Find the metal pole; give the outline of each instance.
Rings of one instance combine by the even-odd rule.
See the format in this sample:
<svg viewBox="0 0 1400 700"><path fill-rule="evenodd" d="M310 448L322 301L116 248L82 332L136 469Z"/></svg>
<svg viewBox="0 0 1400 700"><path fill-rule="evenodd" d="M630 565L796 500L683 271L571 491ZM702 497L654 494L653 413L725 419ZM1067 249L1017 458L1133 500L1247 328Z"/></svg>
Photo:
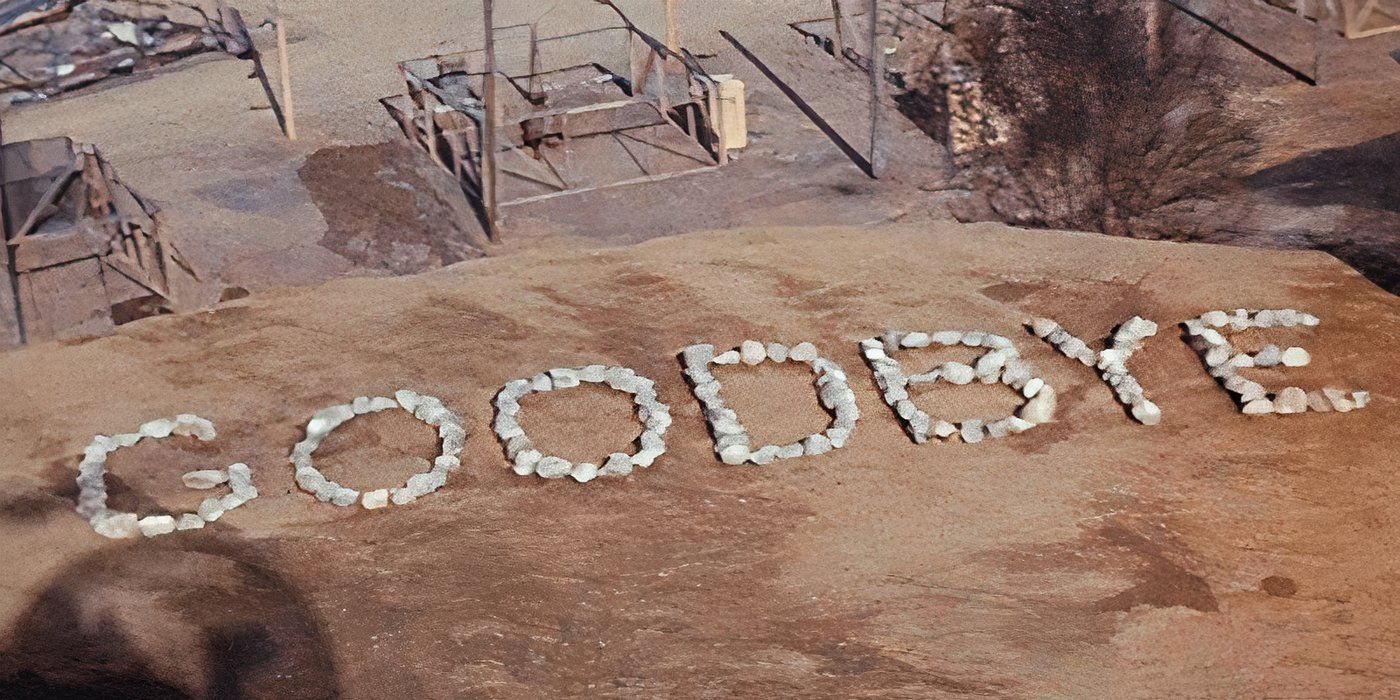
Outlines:
<svg viewBox="0 0 1400 700"><path fill-rule="evenodd" d="M482 171L481 175L483 206L488 225L487 237L493 241L498 240L497 220L496 163L496 133L498 116L497 112L494 40L493 0L482 0L485 35L484 45L485 65L483 92L484 111L482 141Z"/></svg>
<svg viewBox="0 0 1400 700"><path fill-rule="evenodd" d="M285 125L285 133L288 139L293 141L297 139L291 82L290 70L287 52L287 41L283 18L280 12L280 2L274 2L274 10L276 17L275 33L279 60L282 106Z"/></svg>

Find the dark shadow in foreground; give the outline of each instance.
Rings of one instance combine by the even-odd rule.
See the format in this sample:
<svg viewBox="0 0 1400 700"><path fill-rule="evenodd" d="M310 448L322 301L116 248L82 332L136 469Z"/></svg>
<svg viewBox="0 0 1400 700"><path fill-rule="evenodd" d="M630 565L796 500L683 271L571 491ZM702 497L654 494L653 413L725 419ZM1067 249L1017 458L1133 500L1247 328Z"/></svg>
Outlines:
<svg viewBox="0 0 1400 700"><path fill-rule="evenodd" d="M110 547L77 561L55 575L16 622L0 652L0 697L53 698L88 697L120 698L257 697L324 698L340 694L333 659L322 627L302 598L286 580L265 566L251 544L209 531Z"/></svg>

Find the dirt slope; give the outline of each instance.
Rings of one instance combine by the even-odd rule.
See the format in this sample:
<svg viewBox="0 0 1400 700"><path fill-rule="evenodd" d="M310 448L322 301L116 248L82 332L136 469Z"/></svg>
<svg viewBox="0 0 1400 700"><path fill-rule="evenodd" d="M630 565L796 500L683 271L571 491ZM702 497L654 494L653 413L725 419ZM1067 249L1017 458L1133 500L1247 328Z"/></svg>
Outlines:
<svg viewBox="0 0 1400 700"><path fill-rule="evenodd" d="M97 341L27 348L0 357L0 552L7 565L0 601L0 688L4 694L91 691L160 695L532 697L548 694L693 697L725 694L924 697L951 694L1147 697L1384 695L1398 692L1395 491L1400 303L1327 255L1114 239L1091 235L949 225L929 228L756 230L687 235L583 253L532 251L405 278L353 279L237 300L208 313L141 320ZM693 340L732 345L747 337L812 342L849 371L864 418L844 450L758 468L718 465L674 354ZM624 363L653 378L675 414L667 454L650 470L584 485L513 476L487 428L490 397L507 379L590 362ZM1058 422L997 442L913 446L882 404L857 355L856 341L885 329L982 329L1009 335L1062 396ZM441 396L469 425L464 465L442 490L411 505L373 512L327 506L294 489L285 456L313 409L404 387ZM1173 324L1212 308L1300 307L1324 319L1316 331L1273 333L1268 340L1308 346L1315 362L1266 381L1371 389L1373 404L1350 414L1243 417L1203 370ZM143 541L104 541L71 511L77 460L92 434L131 430L143 420L190 410L216 421L220 439L200 448L171 440L116 453L109 464L114 504L148 511L190 508L203 496L178 486L183 471L247 461L262 496L207 528ZM1164 327L1130 363L1166 418L1152 429L1131 423L1096 377L1018 327L1031 314L1049 315L1091 340L1135 312ZM323 466L353 486L398 484L433 450L425 429L399 414L352 420L326 443ZM522 419L543 446L580 459L619 449L639 431L619 396L581 389L527 401ZM728 371L724 391L760 440L793 438L822 423L801 371L791 365ZM1003 392L938 388L919 397L922 405L963 417L1013 405Z"/></svg>

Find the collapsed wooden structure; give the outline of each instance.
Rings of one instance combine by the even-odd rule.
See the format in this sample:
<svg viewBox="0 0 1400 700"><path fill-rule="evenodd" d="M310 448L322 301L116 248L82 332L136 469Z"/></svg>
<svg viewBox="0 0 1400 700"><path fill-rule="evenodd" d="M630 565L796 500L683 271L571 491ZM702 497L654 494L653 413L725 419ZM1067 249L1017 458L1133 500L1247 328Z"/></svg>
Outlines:
<svg viewBox="0 0 1400 700"><path fill-rule="evenodd" d="M226 52L242 58L254 50L240 13L219 0L0 0L0 104L41 100L113 77L157 67L203 52Z"/></svg>
<svg viewBox="0 0 1400 700"><path fill-rule="evenodd" d="M514 44L515 52L473 51L406 61L399 65L408 93L382 100L410 140L457 178L465 193L486 210L495 202L482 202L493 185L503 207L602 188L655 180L711 169L727 163L729 149L744 147L743 85L727 76L711 76L684 50L672 49L643 32L619 13L621 24L540 39L534 24L495 28L496 44ZM487 135L488 80L499 85L494 104L497 128ZM594 47L610 43L618 48L611 56L598 56ZM490 136L495 138L494 158L483 158ZM503 53L493 72L487 65Z"/></svg>
<svg viewBox="0 0 1400 700"><path fill-rule="evenodd" d="M7 278L0 288L0 346L106 332L120 323L168 311L175 298L170 285L175 274L190 274L171 244L162 236L157 208L122 183L95 147L62 137L6 144L0 150L0 191L3 195L3 252L0 257Z"/></svg>

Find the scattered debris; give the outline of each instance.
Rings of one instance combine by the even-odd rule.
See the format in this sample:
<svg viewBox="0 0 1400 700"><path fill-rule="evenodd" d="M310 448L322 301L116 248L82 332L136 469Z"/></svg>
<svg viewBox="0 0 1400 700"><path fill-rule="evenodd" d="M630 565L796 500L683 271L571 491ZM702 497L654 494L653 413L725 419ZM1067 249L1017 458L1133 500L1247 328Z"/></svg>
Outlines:
<svg viewBox="0 0 1400 700"><path fill-rule="evenodd" d="M8 0L0 4L0 86L0 104L11 104L45 99L119 75L154 68L201 52L222 51L241 57L252 53L253 45L238 11L214 0Z"/></svg>

